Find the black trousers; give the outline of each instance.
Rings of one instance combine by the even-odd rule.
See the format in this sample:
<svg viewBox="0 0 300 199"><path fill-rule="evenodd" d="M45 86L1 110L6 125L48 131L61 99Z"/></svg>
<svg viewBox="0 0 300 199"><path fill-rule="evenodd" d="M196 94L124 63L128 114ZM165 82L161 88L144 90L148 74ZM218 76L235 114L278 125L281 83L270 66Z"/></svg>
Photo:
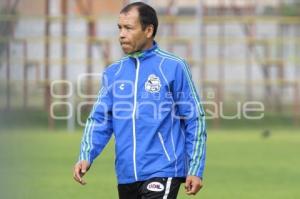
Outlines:
<svg viewBox="0 0 300 199"><path fill-rule="evenodd" d="M181 183L185 181L185 179L183 178L167 178L155 177L157 178L153 178L146 181L141 181L133 183L127 184L119 184L118 187L119 199L176 199L177 197L180 186Z"/></svg>

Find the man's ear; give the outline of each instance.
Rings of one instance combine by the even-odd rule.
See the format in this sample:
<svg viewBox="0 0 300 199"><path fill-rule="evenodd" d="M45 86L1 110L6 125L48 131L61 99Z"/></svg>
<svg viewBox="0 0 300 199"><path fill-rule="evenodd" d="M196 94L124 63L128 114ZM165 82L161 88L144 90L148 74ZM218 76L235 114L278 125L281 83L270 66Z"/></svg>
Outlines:
<svg viewBox="0 0 300 199"><path fill-rule="evenodd" d="M146 36L148 38L152 38L152 37L154 30L154 26L152 25L148 25L145 30Z"/></svg>

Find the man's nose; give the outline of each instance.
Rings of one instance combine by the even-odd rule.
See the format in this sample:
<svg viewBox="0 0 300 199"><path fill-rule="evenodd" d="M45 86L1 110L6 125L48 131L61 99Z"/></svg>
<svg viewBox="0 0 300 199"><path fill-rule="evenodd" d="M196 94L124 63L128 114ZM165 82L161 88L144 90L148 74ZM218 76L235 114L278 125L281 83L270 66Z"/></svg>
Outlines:
<svg viewBox="0 0 300 199"><path fill-rule="evenodd" d="M121 38L125 38L126 35L124 30L121 29L119 33L119 37Z"/></svg>

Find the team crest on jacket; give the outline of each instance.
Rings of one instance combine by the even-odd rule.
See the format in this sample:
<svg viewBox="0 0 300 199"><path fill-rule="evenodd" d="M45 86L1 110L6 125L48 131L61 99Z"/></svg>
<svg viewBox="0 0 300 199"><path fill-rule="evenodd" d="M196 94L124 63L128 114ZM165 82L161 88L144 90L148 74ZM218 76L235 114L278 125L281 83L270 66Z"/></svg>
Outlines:
<svg viewBox="0 0 300 199"><path fill-rule="evenodd" d="M158 77L153 74L152 74L150 75L149 75L148 79L145 84L145 90L152 93L156 93L160 91L161 85L161 83L159 77Z"/></svg>

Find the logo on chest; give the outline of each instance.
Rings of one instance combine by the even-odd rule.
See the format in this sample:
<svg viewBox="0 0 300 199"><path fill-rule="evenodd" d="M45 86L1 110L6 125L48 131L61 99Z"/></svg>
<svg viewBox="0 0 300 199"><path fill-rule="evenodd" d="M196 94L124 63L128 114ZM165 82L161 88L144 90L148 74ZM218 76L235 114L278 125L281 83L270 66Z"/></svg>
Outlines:
<svg viewBox="0 0 300 199"><path fill-rule="evenodd" d="M153 93L157 93L159 92L161 87L161 83L159 77L155 76L157 75L152 74L150 75L149 76L145 84L145 90L148 92Z"/></svg>

